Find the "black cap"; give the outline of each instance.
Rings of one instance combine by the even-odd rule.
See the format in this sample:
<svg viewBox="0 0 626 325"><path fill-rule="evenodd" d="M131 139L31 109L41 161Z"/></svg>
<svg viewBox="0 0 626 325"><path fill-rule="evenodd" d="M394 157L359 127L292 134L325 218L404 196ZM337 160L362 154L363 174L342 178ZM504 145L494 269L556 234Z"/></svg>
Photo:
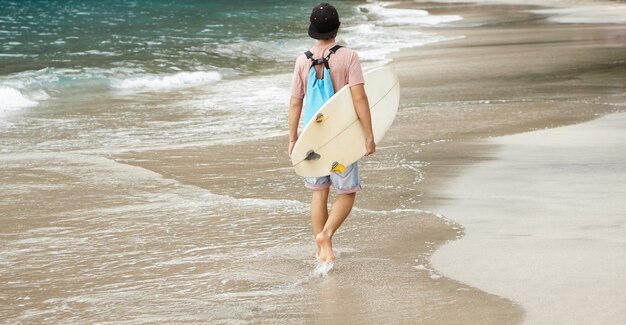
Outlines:
<svg viewBox="0 0 626 325"><path fill-rule="evenodd" d="M327 3L321 3L314 7L310 16L310 24L308 32L309 36L315 39L328 39L336 36L340 24L338 12L333 6Z"/></svg>

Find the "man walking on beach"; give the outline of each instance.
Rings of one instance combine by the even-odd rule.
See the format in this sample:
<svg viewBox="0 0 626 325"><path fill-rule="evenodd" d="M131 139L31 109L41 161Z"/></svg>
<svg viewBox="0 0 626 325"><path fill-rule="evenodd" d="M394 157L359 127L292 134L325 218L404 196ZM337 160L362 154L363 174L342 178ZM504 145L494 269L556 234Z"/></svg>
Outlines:
<svg viewBox="0 0 626 325"><path fill-rule="evenodd" d="M290 156L298 137L298 126L304 104L304 124L308 124L325 101L337 91L346 85L350 87L354 107L345 107L341 109L355 109L357 115L365 133L366 156L375 152L375 146L368 100L364 88L364 81L360 61L356 53L348 48L337 45L335 41L340 24L338 12L333 6L327 3L322 3L314 7L310 16L309 36L317 40L317 44L307 52L299 56L296 61L292 83L289 116L289 143L288 152ZM332 237L349 214L353 206L357 192L361 190L358 166L358 161L346 168L343 173L334 173L328 176L315 178L305 178L304 183L306 188L313 190L311 205L311 223L317 246L316 256L321 262L335 262L335 256L332 249ZM337 196L329 214L327 206L330 184L336 188Z"/></svg>

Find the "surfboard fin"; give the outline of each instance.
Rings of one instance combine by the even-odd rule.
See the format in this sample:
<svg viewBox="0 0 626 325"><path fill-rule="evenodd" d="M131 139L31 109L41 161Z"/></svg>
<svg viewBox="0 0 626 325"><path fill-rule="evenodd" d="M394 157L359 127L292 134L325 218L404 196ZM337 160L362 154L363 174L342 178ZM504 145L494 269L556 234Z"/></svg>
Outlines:
<svg viewBox="0 0 626 325"><path fill-rule="evenodd" d="M335 161L336 162L333 162L332 166L330 171L334 173L341 173L345 172L346 168L345 166Z"/></svg>
<svg viewBox="0 0 626 325"><path fill-rule="evenodd" d="M316 123L320 123L328 119L328 117L323 115L324 114L320 113L316 115L315 120Z"/></svg>
<svg viewBox="0 0 626 325"><path fill-rule="evenodd" d="M303 159L306 160L316 160L320 159L321 156L313 151L314 150L309 150L307 153L305 158Z"/></svg>

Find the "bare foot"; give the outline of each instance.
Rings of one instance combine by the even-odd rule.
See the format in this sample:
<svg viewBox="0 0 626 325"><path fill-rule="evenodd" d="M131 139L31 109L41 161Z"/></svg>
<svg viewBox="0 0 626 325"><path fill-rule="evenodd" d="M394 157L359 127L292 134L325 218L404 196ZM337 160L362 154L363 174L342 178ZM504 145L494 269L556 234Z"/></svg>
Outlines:
<svg viewBox="0 0 626 325"><path fill-rule="evenodd" d="M319 259L326 262L334 262L336 259L335 255L333 254L331 236L323 231L316 236L316 240L317 244L320 248Z"/></svg>

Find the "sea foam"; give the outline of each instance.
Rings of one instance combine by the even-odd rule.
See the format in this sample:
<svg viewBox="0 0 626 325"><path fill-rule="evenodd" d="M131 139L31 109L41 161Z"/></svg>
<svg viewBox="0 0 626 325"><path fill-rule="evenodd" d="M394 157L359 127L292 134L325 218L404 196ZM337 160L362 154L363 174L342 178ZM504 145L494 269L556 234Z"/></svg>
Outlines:
<svg viewBox="0 0 626 325"><path fill-rule="evenodd" d="M375 16L379 23L390 26L423 25L437 25L449 22L457 21L462 19L462 17L457 15L431 15L427 10L388 8L386 5L378 3L371 4L366 4L358 7L362 12L369 16Z"/></svg>
<svg viewBox="0 0 626 325"><path fill-rule="evenodd" d="M183 88L216 82L222 79L222 75L218 72L214 71L197 71L193 72L181 72L170 75L147 75L139 77L133 77L125 79L116 79L112 80L111 85L114 88L124 90L144 90L148 91L155 90L162 90Z"/></svg>
<svg viewBox="0 0 626 325"><path fill-rule="evenodd" d="M531 12L542 14L546 14L550 16L548 19L556 22L563 23L612 23L617 24L626 23L626 5L615 4L617 5L590 5L565 8L556 8L536 10L532 10Z"/></svg>
<svg viewBox="0 0 626 325"><path fill-rule="evenodd" d="M359 22L350 24L350 26L343 28L339 36L340 42L344 42L357 51L361 59L365 61L385 62L387 54L403 49L462 37L463 36L449 36L435 35L431 33L423 33L414 27L419 26L433 26L461 20L462 16L454 15L432 15L425 10L389 8L387 5L379 3L369 3L357 6L357 12L360 17Z"/></svg>
<svg viewBox="0 0 626 325"><path fill-rule="evenodd" d="M10 87L0 86L0 117L3 117L13 111L16 111L22 108L31 107L38 105L38 102L30 99L19 91L15 89Z"/></svg>
<svg viewBox="0 0 626 325"><path fill-rule="evenodd" d="M441 2L468 2L480 4L496 4L501 3L519 5L534 5L554 8L545 9L529 10L529 12L548 15L548 20L561 23L614 23L618 24L622 23L626 23L626 4L620 3L616 1L580 0L552 0L548 1L544 0L437 0Z"/></svg>

